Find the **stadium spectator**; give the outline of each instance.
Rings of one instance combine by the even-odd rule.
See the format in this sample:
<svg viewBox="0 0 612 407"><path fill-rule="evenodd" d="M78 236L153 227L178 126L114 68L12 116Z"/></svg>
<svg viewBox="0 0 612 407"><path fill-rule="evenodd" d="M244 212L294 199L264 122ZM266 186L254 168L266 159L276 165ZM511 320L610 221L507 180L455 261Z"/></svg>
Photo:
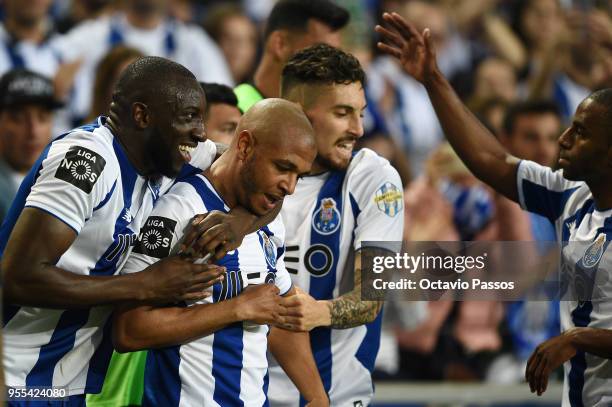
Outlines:
<svg viewBox="0 0 612 407"><path fill-rule="evenodd" d="M256 66L256 62L259 34L256 26L242 10L242 9L236 6L221 5L214 8L208 13L204 22L204 28L218 44L224 55L235 83L241 83L250 79Z"/></svg>
<svg viewBox="0 0 612 407"><path fill-rule="evenodd" d="M83 63L75 79L75 93L71 98L70 111L74 122L80 122L88 115L91 105L95 70L100 60L115 46L124 45L136 48L146 55L161 56L182 64L194 73L198 80L223 83L231 85L233 81L222 53L212 39L199 27L182 23L167 16L167 0L126 0L122 9L112 15L84 22L57 39L54 44L64 61L72 61L82 59Z"/></svg>
<svg viewBox="0 0 612 407"><path fill-rule="evenodd" d="M23 69L15 69L4 74L0 80L0 145L2 145L0 163L0 223L4 219L22 181L26 174L34 164L45 147L51 140L52 132L53 114L55 109L61 107L61 103L56 100L51 80L39 74Z"/></svg>
<svg viewBox="0 0 612 407"><path fill-rule="evenodd" d="M208 110L205 124L207 137L211 140L218 143L230 145L234 137L235 131L241 116L241 113L237 106L238 102L237 98L232 89L226 85L207 83L200 83L206 96Z"/></svg>
<svg viewBox="0 0 612 407"><path fill-rule="evenodd" d="M264 34L264 48L262 57L253 77L252 83L244 83L234 89L238 97L240 110L246 112L250 106L262 98L279 97L281 74L282 70L287 61L297 52L312 45L320 43L336 46L340 44L340 29L346 25L350 17L348 11L328 0L312 0L308 1L294 0L281 0L275 4L268 18Z"/></svg>

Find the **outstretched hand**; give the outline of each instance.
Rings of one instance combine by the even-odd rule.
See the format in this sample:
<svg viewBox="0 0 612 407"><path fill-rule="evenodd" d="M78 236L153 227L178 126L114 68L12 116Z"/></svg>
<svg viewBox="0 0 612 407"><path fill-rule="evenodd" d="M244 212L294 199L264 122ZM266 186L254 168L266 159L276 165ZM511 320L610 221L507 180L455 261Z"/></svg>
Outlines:
<svg viewBox="0 0 612 407"><path fill-rule="evenodd" d="M378 48L382 51L398 59L404 71L413 77L418 81L424 84L430 79L433 73L437 71L436 56L431 37L430 30L426 28L421 35L414 26L408 22L397 13L383 13L383 19L388 27L377 25L374 30L381 35L381 42L377 43Z"/></svg>

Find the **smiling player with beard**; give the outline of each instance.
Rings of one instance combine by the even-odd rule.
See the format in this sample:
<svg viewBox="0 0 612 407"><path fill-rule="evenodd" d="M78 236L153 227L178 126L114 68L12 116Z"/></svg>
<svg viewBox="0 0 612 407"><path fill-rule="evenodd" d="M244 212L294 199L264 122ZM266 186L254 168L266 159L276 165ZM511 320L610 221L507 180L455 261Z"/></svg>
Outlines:
<svg viewBox="0 0 612 407"><path fill-rule="evenodd" d="M382 302L361 300L361 270L360 251L370 249L362 243L368 241L401 241L403 230L402 184L397 171L384 159L367 149L352 152L356 142L363 134L362 114L366 106L364 91L365 74L359 63L353 56L328 45L316 45L299 52L291 58L283 70L280 90L283 98L301 105L314 128L317 154L310 173L298 182L295 193L285 198L281 212L287 231L287 251L285 262L295 284L305 291L283 301L287 309L284 328L299 331L310 331L312 350L332 406L369 405L373 394L371 374L380 342ZM277 366L270 370L270 405L298 406L300 402L300 395Z"/></svg>

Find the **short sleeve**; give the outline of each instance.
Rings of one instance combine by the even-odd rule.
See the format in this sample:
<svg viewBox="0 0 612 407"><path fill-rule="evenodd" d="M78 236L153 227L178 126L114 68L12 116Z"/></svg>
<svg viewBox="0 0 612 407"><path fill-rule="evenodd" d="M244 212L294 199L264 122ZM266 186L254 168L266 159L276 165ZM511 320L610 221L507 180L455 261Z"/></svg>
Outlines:
<svg viewBox="0 0 612 407"><path fill-rule="evenodd" d="M195 189L190 184L179 182L172 187L170 191L161 197L150 215L142 227L132 252L121 272L123 274L127 274L141 271L160 260L176 253L186 228L195 214L203 213L207 211Z"/></svg>
<svg viewBox="0 0 612 407"><path fill-rule="evenodd" d="M192 155L190 163L191 166L198 168L202 170L209 168L212 163L215 159L217 153L217 149L215 143L210 140L205 140L207 141L198 144Z"/></svg>
<svg viewBox="0 0 612 407"><path fill-rule="evenodd" d="M400 242L403 237L404 216L403 203L403 188L401 180L397 172L388 161L377 156L367 157L376 153L368 151L363 164L351 181L349 197L351 206L356 219L354 234L354 250L361 249L363 242L380 242L372 245L390 248L382 242ZM399 246L392 250L399 250Z"/></svg>
<svg viewBox="0 0 612 407"><path fill-rule="evenodd" d="M570 181L563 177L562 171L552 171L552 169L527 160L520 161L517 173L517 184L519 195L519 202L522 208L528 211L538 214L547 218L554 223L561 215L568 200L577 189L584 185L583 183Z"/></svg>
<svg viewBox="0 0 612 407"><path fill-rule="evenodd" d="M69 141L64 139L56 142L51 145L48 151L47 157L42 160L38 176L34 182L25 203L25 207L34 207L45 211L59 219L79 233L86 221L92 216L94 209L113 189L118 177L118 167L106 149L91 142L81 139Z"/></svg>
<svg viewBox="0 0 612 407"><path fill-rule="evenodd" d="M280 295L284 295L291 290L292 285L292 281L286 268L284 260L285 254L285 228L280 214L267 226L273 233L272 240L276 249L276 268L275 285L278 287Z"/></svg>

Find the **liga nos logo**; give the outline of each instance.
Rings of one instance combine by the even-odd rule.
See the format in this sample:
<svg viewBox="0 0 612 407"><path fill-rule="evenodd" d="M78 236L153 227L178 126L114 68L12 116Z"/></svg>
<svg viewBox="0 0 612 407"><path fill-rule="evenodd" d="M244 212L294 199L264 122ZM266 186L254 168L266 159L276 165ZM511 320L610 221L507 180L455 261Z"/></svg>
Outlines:
<svg viewBox="0 0 612 407"><path fill-rule="evenodd" d="M86 148L77 146L72 146L66 154L55 173L55 177L71 184L89 194L97 181L101 173L105 166L105 161L103 157L96 153Z"/></svg>
<svg viewBox="0 0 612 407"><path fill-rule="evenodd" d="M164 217L154 216L150 216L142 230L137 240L134 252L161 259L167 257L169 254L174 230L176 225L176 221Z"/></svg>

